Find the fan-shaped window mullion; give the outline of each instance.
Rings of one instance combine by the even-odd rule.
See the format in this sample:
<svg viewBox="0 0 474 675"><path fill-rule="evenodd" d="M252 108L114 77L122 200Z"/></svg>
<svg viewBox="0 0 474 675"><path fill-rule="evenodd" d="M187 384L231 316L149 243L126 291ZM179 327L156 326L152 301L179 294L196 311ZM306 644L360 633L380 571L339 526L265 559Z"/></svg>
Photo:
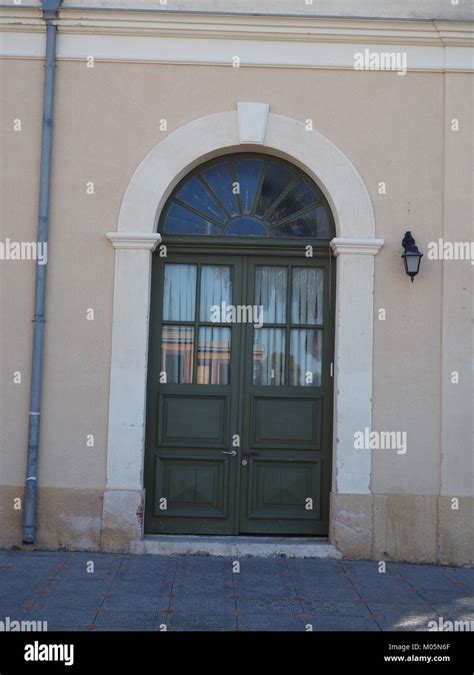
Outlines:
<svg viewBox="0 0 474 675"><path fill-rule="evenodd" d="M239 205L232 188L232 175L231 164L228 158L223 159L202 169L202 174L206 181L213 189L214 193L219 194L219 198L221 202L225 203L227 212L230 213L231 218L240 216Z"/></svg>
<svg viewBox="0 0 474 675"><path fill-rule="evenodd" d="M270 207L262 216L262 220L267 220L271 214L285 198L290 191L294 188L300 179L300 176L296 175L290 182L288 185Z"/></svg>
<svg viewBox="0 0 474 675"><path fill-rule="evenodd" d="M167 235L198 235L212 237L299 238L328 240L334 233L334 221L328 202L313 180L297 167L281 159L258 153L237 153L220 157L205 163L192 172L179 183L165 207L160 222L160 230ZM235 192L235 183L240 184L240 191Z"/></svg>
<svg viewBox="0 0 474 675"><path fill-rule="evenodd" d="M267 160L264 160L260 178L256 191L252 208L250 215L255 216L259 202L260 202L261 194L269 163Z"/></svg>
<svg viewBox="0 0 474 675"><path fill-rule="evenodd" d="M197 215L204 220L208 221L216 225L221 229L223 229L222 223L216 219L211 217L206 213L197 209L190 205L184 202L177 198L175 198L174 203L191 212Z"/></svg>
<svg viewBox="0 0 474 675"><path fill-rule="evenodd" d="M294 186L289 188L286 195L283 196L271 212L267 215L270 225L276 224L275 222L283 220L297 213L314 204L317 197L317 193L313 186L304 178L300 177Z"/></svg>
<svg viewBox="0 0 474 675"><path fill-rule="evenodd" d="M238 179L240 186L240 197L241 209L245 215L252 215L252 211L254 206L255 198L259 188L264 161L254 156L255 157L238 157L235 161L235 165Z"/></svg>
<svg viewBox="0 0 474 675"><path fill-rule="evenodd" d="M237 172L236 166L234 161L229 162L232 179L232 191L234 191L234 186L239 183L239 190L235 194L237 201L239 213L242 215L244 214L244 211L240 196L240 185Z"/></svg>
<svg viewBox="0 0 474 675"><path fill-rule="evenodd" d="M290 166L269 160L265 177L262 186L260 199L256 209L256 213L259 217L264 218L266 213L269 212L292 182L296 174L295 170Z"/></svg>
<svg viewBox="0 0 474 675"><path fill-rule="evenodd" d="M197 177L199 180L208 191L214 199L219 207L222 209L227 217L226 220L226 224L233 217L229 212L224 204L219 198L217 194L206 180L202 174L198 174Z"/></svg>
<svg viewBox="0 0 474 675"><path fill-rule="evenodd" d="M315 197L315 201L305 207L286 216L275 222L270 225L268 225L269 229L272 229L278 225L283 224L287 221L293 220L298 217L304 215L322 205L321 201L316 194Z"/></svg>

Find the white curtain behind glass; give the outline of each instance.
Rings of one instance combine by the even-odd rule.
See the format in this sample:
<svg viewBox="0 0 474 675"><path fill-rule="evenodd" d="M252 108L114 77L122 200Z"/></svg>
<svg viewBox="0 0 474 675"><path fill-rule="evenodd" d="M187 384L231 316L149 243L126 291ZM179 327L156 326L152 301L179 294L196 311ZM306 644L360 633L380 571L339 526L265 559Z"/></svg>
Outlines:
<svg viewBox="0 0 474 675"><path fill-rule="evenodd" d="M199 320L207 322L211 321L211 310L212 306L217 306L221 309L221 303L232 304L232 289L231 268L227 266L219 266L203 265L201 269L200 311Z"/></svg>
<svg viewBox="0 0 474 675"><path fill-rule="evenodd" d="M178 264L165 264L165 271L163 305L163 319L166 321L194 321L195 317L195 306L197 269L196 265Z"/></svg>
<svg viewBox="0 0 474 675"><path fill-rule="evenodd" d="M270 323L286 323L286 300L287 278L287 271L285 267L263 266L256 266L256 285L255 294L257 306L263 306L263 321L265 324Z"/></svg>
<svg viewBox="0 0 474 675"><path fill-rule="evenodd" d="M253 384L263 386L280 386L284 385L285 350L285 332L281 329L263 329L254 329L253 368Z"/></svg>
<svg viewBox="0 0 474 675"><path fill-rule="evenodd" d="M294 268L292 272L292 293L291 322L299 324L321 324L323 319L322 315L323 301L323 289L324 273L322 269L300 268Z"/></svg>
<svg viewBox="0 0 474 675"><path fill-rule="evenodd" d="M321 360L322 338L322 330L317 330L294 329L290 331L290 355L289 384L295 386L320 386L321 382Z"/></svg>
<svg viewBox="0 0 474 675"><path fill-rule="evenodd" d="M276 328L254 328L253 374L253 384L268 386L269 385L280 386L284 385L285 352L285 334L283 330ZM263 323L286 324L287 271L285 267L271 266L257 266L255 280L255 305L263 307Z"/></svg>
<svg viewBox="0 0 474 675"><path fill-rule="evenodd" d="M292 329L290 333L289 358L289 385L300 386L320 386L321 378L321 363L322 333L318 330ZM291 324L317 325L323 323L323 293L324 273L322 269L300 268L293 268L292 273L291 306Z"/></svg>

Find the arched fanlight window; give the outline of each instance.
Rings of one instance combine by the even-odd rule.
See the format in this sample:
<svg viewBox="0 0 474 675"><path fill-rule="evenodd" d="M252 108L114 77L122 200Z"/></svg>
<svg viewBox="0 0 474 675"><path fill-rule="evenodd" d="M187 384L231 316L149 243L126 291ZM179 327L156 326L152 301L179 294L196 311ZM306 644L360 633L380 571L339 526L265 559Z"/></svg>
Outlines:
<svg viewBox="0 0 474 675"><path fill-rule="evenodd" d="M161 233L173 235L196 235L219 236L301 238L328 240L334 235L334 227L332 214L326 199L320 190L309 177L296 167L280 159L256 154L235 154L218 158L199 167L181 181L171 196L164 210L160 226Z"/></svg>

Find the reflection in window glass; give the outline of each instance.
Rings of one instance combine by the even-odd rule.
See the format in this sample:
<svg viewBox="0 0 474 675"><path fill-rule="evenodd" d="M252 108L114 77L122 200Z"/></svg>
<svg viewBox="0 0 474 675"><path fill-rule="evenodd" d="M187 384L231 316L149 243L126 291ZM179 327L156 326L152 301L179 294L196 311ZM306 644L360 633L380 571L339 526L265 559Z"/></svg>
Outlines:
<svg viewBox="0 0 474 675"><path fill-rule="evenodd" d="M322 314L323 306L323 291L324 273L322 269L302 268L294 268L292 271L291 315L291 322L299 324L322 324L323 318Z"/></svg>
<svg viewBox="0 0 474 675"><path fill-rule="evenodd" d="M267 237L268 233L267 229L263 222L253 217L241 217L233 219L225 232L225 236L246 236Z"/></svg>
<svg viewBox="0 0 474 675"><path fill-rule="evenodd" d="M265 237L296 237L330 239L334 229L333 218L327 201L319 188L299 169L282 160L255 155L239 153L216 159L206 163L181 181L175 190L161 220L159 229L165 234L178 235Z"/></svg>
<svg viewBox="0 0 474 675"><path fill-rule="evenodd" d="M235 179L232 172L230 162L224 161L205 170L202 175L204 179L214 192L230 215L234 216L239 214L239 210L238 203L234 188Z"/></svg>
<svg viewBox="0 0 474 675"><path fill-rule="evenodd" d="M318 238L323 239L331 239L331 234L332 226L329 217L329 211L327 207L323 206L319 206L316 210L317 228L317 234Z"/></svg>
<svg viewBox="0 0 474 675"><path fill-rule="evenodd" d="M237 176L240 188L240 200L244 214L248 214L252 212L253 205L259 184L261 173L263 166L263 160L249 159L245 158L236 160L236 164Z"/></svg>
<svg viewBox="0 0 474 675"><path fill-rule="evenodd" d="M253 360L253 385L267 386L271 385L280 386L284 386L285 348L285 332L281 329L254 329Z"/></svg>
<svg viewBox="0 0 474 675"><path fill-rule="evenodd" d="M200 327L199 331L197 365L197 384L228 385L230 380L231 338L231 328Z"/></svg>
<svg viewBox="0 0 474 675"><path fill-rule="evenodd" d="M193 367L194 327L163 325L161 344L161 371L166 373L166 383L170 384L192 383Z"/></svg>
<svg viewBox="0 0 474 675"><path fill-rule="evenodd" d="M287 269L284 267L270 266L256 266L255 293L255 303L259 308L263 306L263 323L286 323L286 317L287 277Z"/></svg>
<svg viewBox="0 0 474 675"><path fill-rule="evenodd" d="M256 211L258 215L263 216L267 210L273 206L283 192L289 185L291 181L295 178L295 173L288 167L272 163L268 163L261 190L260 197Z"/></svg>
<svg viewBox="0 0 474 675"><path fill-rule="evenodd" d="M322 335L322 330L291 329L290 334L289 375L289 384L293 386L321 386Z"/></svg>
<svg viewBox="0 0 474 675"><path fill-rule="evenodd" d="M290 189L288 193L275 207L268 216L269 222L276 223L280 220L284 219L301 210L309 207L318 201L318 196L311 185L305 180L301 179L296 183L294 187Z"/></svg>
<svg viewBox="0 0 474 675"><path fill-rule="evenodd" d="M194 321L195 315L196 284L197 270L196 265L180 264L165 264L163 307L163 320L168 321Z"/></svg>
<svg viewBox="0 0 474 675"><path fill-rule="evenodd" d="M231 268L227 266L202 265L201 270L200 307L199 317L201 322L218 322L213 314L213 307L218 307L220 312L223 302L227 305L232 304L232 281Z"/></svg>
<svg viewBox="0 0 474 675"><path fill-rule="evenodd" d="M205 218L197 214L178 204L173 203L170 208L167 215L164 231L170 234L209 235L207 236L220 235L222 230L216 224L212 223Z"/></svg>
<svg viewBox="0 0 474 675"><path fill-rule="evenodd" d="M217 204L215 200L197 177L192 177L177 193L176 198L191 206L203 214L203 218L207 216L222 223L226 220L226 216L222 209Z"/></svg>
<svg viewBox="0 0 474 675"><path fill-rule="evenodd" d="M270 232L270 236L283 237L303 237L310 238L321 237L318 231L318 223L317 216L319 209L312 209L296 218L287 220L282 223L271 228Z"/></svg>

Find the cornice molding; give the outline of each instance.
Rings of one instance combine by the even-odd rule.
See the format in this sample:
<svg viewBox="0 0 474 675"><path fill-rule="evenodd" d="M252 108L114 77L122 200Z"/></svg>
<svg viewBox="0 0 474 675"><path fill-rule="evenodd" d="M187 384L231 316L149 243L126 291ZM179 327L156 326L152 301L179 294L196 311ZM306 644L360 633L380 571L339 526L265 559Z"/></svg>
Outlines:
<svg viewBox="0 0 474 675"><path fill-rule="evenodd" d="M242 67L268 67L317 68L354 70L354 53L369 49L377 52L390 51L407 51L409 71L472 72L474 64L474 22L346 19L303 17L175 13L146 11L138 12L66 8L61 10L57 24L59 33L58 60L82 60L91 54L99 61L229 66L235 54L240 55ZM28 33L45 33L45 24L38 9L5 9L0 11L0 30L3 34L1 56L17 58L40 58L44 50L41 37L28 38Z"/></svg>
<svg viewBox="0 0 474 675"><path fill-rule="evenodd" d="M115 249L138 249L154 251L161 241L161 235L158 233L138 233L116 232L109 232L105 234L107 238L112 244Z"/></svg>
<svg viewBox="0 0 474 675"><path fill-rule="evenodd" d="M46 32L45 22L42 16L41 10L33 7L20 7L4 8L0 8L0 32L5 32L9 31L18 32Z"/></svg>
<svg viewBox="0 0 474 675"><path fill-rule="evenodd" d="M473 46L474 34L474 22L367 19L327 18L250 15L198 14L183 12L170 13L155 11L132 12L95 9L74 9L62 8L56 23L60 33L91 33L97 35L156 35L162 37L196 37L200 38L262 40L309 42L328 41L366 44L437 45ZM36 8L0 8L0 30L24 31L45 29L40 10Z"/></svg>
<svg viewBox="0 0 474 675"><path fill-rule="evenodd" d="M375 256L384 245L384 240L382 239L334 238L330 243L331 246L336 257L340 255L370 255Z"/></svg>

